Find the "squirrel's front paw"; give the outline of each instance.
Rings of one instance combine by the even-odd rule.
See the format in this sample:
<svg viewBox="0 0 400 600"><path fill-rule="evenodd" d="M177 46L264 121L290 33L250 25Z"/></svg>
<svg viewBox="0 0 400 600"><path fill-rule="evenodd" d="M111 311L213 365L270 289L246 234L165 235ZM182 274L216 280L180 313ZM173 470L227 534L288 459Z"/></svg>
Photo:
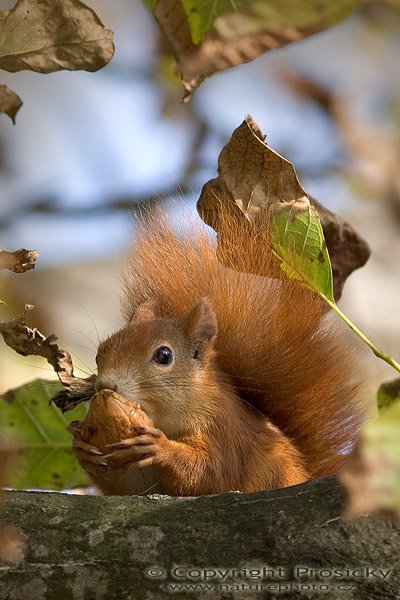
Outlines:
<svg viewBox="0 0 400 600"><path fill-rule="evenodd" d="M125 466L140 467L144 467L152 464L157 461L163 447L168 440L165 435L161 430L152 427L142 426L133 426L134 437L123 440L120 442L107 445L111 452L104 456L109 466L116 468Z"/></svg>
<svg viewBox="0 0 400 600"><path fill-rule="evenodd" d="M83 469L92 474L101 477L103 472L108 465L104 456L98 448L82 440L81 436L82 430L82 422L78 421L74 421L69 423L66 428L73 436L72 448L75 455Z"/></svg>

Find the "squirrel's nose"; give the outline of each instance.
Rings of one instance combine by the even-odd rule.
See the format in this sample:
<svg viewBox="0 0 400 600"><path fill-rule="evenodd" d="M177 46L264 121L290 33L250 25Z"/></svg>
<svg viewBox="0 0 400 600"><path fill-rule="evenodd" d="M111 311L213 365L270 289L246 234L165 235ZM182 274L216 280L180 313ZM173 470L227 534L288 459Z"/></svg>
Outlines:
<svg viewBox="0 0 400 600"><path fill-rule="evenodd" d="M98 392L103 389L108 389L117 392L118 390L118 385L113 383L112 381L106 379L101 377L97 377L95 384L95 391Z"/></svg>

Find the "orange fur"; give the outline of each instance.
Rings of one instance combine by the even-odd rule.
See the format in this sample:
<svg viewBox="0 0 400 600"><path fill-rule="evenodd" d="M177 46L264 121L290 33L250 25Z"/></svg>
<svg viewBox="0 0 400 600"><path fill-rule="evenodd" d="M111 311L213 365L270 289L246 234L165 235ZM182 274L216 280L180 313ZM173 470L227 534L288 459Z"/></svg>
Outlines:
<svg viewBox="0 0 400 600"><path fill-rule="evenodd" d="M253 407L271 420L287 438L287 446L281 440L265 460L278 463L283 455L286 463L294 445L304 457L307 471L314 477L336 472L345 460L345 454L353 445L360 427L368 413L360 382L361 378L350 346L320 299L293 280L287 278L273 279L226 268L217 258L215 244L203 225L193 224L188 235L176 235L164 219L153 216L141 223L132 251L125 280L123 309L127 322L142 302L157 302L162 318L182 318L203 296L208 299L218 322L218 334L214 345L218 370L229 376L237 393L243 402ZM223 227L223 244L219 250L219 258L228 265L231 260L240 270L280 277L280 271L266 241L250 235L228 219ZM245 420L239 427L242 437L253 438L255 446L247 450L249 477L258 481L240 487L233 475L228 485L244 490L263 489L253 461L259 441L252 428L254 424ZM218 452L223 452L227 436L234 435L232 428L237 431L237 415L233 410L230 426L219 432L222 440ZM208 390L206 384L203 393L195 389L190 403L207 403ZM180 463L180 469L191 469L190 452ZM219 396L229 395L228 384L220 383ZM287 467L287 481L291 480L291 467ZM218 475L213 490L220 490ZM276 477L276 482L282 486L283 475ZM219 473L214 466L208 473ZM228 413L228 402L223 410Z"/></svg>
<svg viewBox="0 0 400 600"><path fill-rule="evenodd" d="M106 494L144 494L147 490L174 495L200 495L234 490L251 491L293 485L309 478L301 455L286 437L259 412L242 401L226 376L219 369L213 348L217 327L216 317L205 300L199 302L181 318L166 319L153 312L150 302L141 304L129 321L128 325L112 335L99 346L97 358L98 368L97 388L114 388L128 400L139 403L151 422L147 429L133 435L127 442L128 448L118 449L103 458L109 462L99 473L98 456L94 457L77 450L77 457L88 471L96 485ZM152 359L155 349L166 345L173 350L174 360L169 366L156 365ZM145 464L138 463L142 458Z"/></svg>
<svg viewBox="0 0 400 600"><path fill-rule="evenodd" d="M342 465L369 411L359 382L361 378L350 346L320 299L298 283L284 277L265 237L257 236L227 217L219 222L219 250L201 223L191 225L189 235L176 235L163 219L153 216L142 222L134 244L125 279L123 306L127 324L100 344L97 357L98 371L96 387L113 389L132 402L138 402L152 424L132 432L132 436L104 455L81 440L79 424L73 424L75 454L98 487L106 494L144 494L150 491L175 495L197 495L236 490L247 492L293 485L313 477L334 472ZM166 347L173 353L173 360L164 366L155 359L158 351Z"/></svg>

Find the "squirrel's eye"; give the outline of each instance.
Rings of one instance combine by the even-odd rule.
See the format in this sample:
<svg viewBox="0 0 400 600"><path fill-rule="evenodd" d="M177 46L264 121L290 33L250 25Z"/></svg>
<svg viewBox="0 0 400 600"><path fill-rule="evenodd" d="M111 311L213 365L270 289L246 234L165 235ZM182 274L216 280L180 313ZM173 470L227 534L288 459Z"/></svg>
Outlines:
<svg viewBox="0 0 400 600"><path fill-rule="evenodd" d="M165 346L160 346L162 347L158 347L153 356L152 361L157 364L163 365L167 365L171 364L173 357L172 351L169 347Z"/></svg>

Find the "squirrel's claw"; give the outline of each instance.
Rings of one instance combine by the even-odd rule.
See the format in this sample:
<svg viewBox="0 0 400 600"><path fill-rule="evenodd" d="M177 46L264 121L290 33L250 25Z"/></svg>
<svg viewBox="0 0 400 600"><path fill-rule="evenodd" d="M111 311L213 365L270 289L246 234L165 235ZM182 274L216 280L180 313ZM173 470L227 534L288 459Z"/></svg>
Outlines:
<svg viewBox="0 0 400 600"><path fill-rule="evenodd" d="M81 439L81 431L82 423L79 421L73 421L67 425L66 429L73 435L72 444L72 448L75 455L82 468L88 472L105 480L105 469L109 466L101 451L96 447L89 444Z"/></svg>
<svg viewBox="0 0 400 600"><path fill-rule="evenodd" d="M151 427L143 426L135 426L134 429L135 436L107 446L112 452L104 456L110 466L115 467L132 463L132 466L147 466L153 462L160 449L160 443L165 436L161 430Z"/></svg>
<svg viewBox="0 0 400 600"><path fill-rule="evenodd" d="M79 421L73 421L66 426L66 428L73 436L72 446L74 451L77 449L79 449L90 455L103 456L103 453L96 447L86 442L81 439L81 427L82 423Z"/></svg>
<svg viewBox="0 0 400 600"><path fill-rule="evenodd" d="M108 463L103 455L97 456L99 455L88 454L88 452L82 449L77 446L73 446L73 450L76 457L83 467L83 464L87 465L89 464L95 466L100 466L107 467Z"/></svg>
<svg viewBox="0 0 400 600"><path fill-rule="evenodd" d="M164 434L159 430L153 430L158 433L155 435L150 431L145 434L136 436L132 438L128 438L116 443L108 444L107 447L113 450L124 449L129 447L136 446L154 444L156 440L153 438L159 438ZM150 430L153 428L147 428Z"/></svg>
<svg viewBox="0 0 400 600"><path fill-rule="evenodd" d="M73 434L75 436L81 437L82 423L82 422L78 420L74 420L66 425L66 430Z"/></svg>
<svg viewBox="0 0 400 600"><path fill-rule="evenodd" d="M72 445L74 450L79 449L90 455L93 455L98 457L102 457L103 455L101 451L98 448L87 443L78 438L74 438L73 440L73 444Z"/></svg>
<svg viewBox="0 0 400 600"><path fill-rule="evenodd" d="M137 425L133 427L133 430L136 436L150 435L156 438L159 438L164 437L164 433L159 429L153 427L145 426L139 426Z"/></svg>
<svg viewBox="0 0 400 600"><path fill-rule="evenodd" d="M108 454L104 457L107 461L108 465L112 467L118 467L132 462L136 464L145 458L154 458L158 450L158 445L154 444L147 444L145 445L134 445Z"/></svg>

